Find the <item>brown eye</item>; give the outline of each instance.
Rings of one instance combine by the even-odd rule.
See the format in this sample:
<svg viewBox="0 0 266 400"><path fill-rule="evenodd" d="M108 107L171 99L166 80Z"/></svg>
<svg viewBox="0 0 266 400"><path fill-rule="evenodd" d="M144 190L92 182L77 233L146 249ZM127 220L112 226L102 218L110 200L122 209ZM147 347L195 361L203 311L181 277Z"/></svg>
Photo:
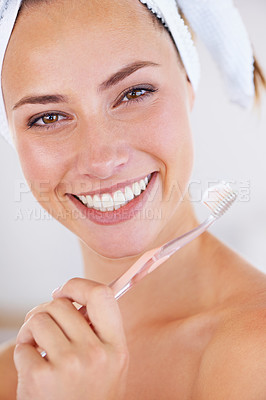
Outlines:
<svg viewBox="0 0 266 400"><path fill-rule="evenodd" d="M57 128L61 124L61 120L63 123L65 119L66 120L71 119L66 116L60 113L54 112L48 112L46 113L41 115L35 118L30 119L27 124L29 128L42 129L46 129Z"/></svg>
<svg viewBox="0 0 266 400"><path fill-rule="evenodd" d="M125 97L128 99L126 100L133 100L143 95L146 91L147 90L139 89L135 89L137 90L133 90L128 93Z"/></svg>
<svg viewBox="0 0 266 400"><path fill-rule="evenodd" d="M124 92L121 96L116 102L113 107L115 108L120 105L128 106L144 100L153 94L153 93L158 91L159 90L154 88L150 85L146 85L148 86L147 88L143 87L134 87L128 88L128 90Z"/></svg>
<svg viewBox="0 0 266 400"><path fill-rule="evenodd" d="M57 114L51 114L44 116L40 119L42 120L44 124L51 124L58 121L59 119L59 115Z"/></svg>

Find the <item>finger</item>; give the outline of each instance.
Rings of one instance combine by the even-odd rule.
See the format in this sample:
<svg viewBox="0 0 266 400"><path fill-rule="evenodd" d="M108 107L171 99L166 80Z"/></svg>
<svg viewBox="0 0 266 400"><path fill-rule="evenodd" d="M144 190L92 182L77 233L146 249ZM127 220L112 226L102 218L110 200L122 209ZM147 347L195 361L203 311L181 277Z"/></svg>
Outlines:
<svg viewBox="0 0 266 400"><path fill-rule="evenodd" d="M36 345L45 350L47 354L49 361L54 362L59 358L61 358L64 352L68 349L70 344L68 339L64 333L53 319L48 313L43 312L39 312L34 315L23 325L18 334L16 344L28 344L32 346L36 346Z"/></svg>
<svg viewBox="0 0 266 400"><path fill-rule="evenodd" d="M24 322L28 321L31 317L39 312L43 312L45 308L49 303L47 302L42 304L41 304L35 307L28 312L25 317Z"/></svg>
<svg viewBox="0 0 266 400"><path fill-rule="evenodd" d="M52 295L56 298L66 297L81 304L86 306L88 315L101 341L115 345L120 347L125 345L125 339L121 316L117 301L115 300L113 291L108 286L84 279L78 278L74 278L67 282L64 286Z"/></svg>
<svg viewBox="0 0 266 400"><path fill-rule="evenodd" d="M88 319L84 317L84 313L81 311L80 313L77 309L69 299L65 298L58 298L49 303L41 308L43 312L47 312L54 319L61 329L71 342L77 342L84 341L88 344L97 345L99 340L92 331L91 327L89 324Z"/></svg>
<svg viewBox="0 0 266 400"><path fill-rule="evenodd" d="M37 368L42 367L44 363L48 363L47 362L44 358L43 359L36 349L29 344L25 343L21 343L16 345L14 352L14 360L15 366L18 372L20 372L23 368L23 373L27 374L27 373L33 369Z"/></svg>
<svg viewBox="0 0 266 400"><path fill-rule="evenodd" d="M65 297L69 298L72 302L75 302L82 305L85 305L84 302L77 300L79 298L84 300L85 298L84 293L79 293L80 288L84 290L82 291L87 291L97 286L101 285L100 283L90 280L82 278L73 278L68 281L62 286L53 291L52 296L54 298L60 298Z"/></svg>
<svg viewBox="0 0 266 400"><path fill-rule="evenodd" d="M102 342L111 344L118 348L124 348L126 343L120 310L117 302L114 297L114 293L109 287L105 288L98 286L92 290L87 302L86 306L89 317L93 325L95 330L102 341Z"/></svg>

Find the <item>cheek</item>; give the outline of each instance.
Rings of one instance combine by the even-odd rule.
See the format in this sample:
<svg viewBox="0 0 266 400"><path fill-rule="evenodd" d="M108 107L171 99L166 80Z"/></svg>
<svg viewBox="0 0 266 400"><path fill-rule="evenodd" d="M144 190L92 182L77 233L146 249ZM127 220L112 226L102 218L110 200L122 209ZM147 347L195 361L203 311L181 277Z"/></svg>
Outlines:
<svg viewBox="0 0 266 400"><path fill-rule="evenodd" d="M56 188L63 178L67 167L67 160L64 156L63 152L59 150L59 146L54 145L44 146L37 140L31 138L27 138L22 140L17 140L17 149L19 156L22 169L25 177L34 195L41 203L47 197L51 198L53 195Z"/></svg>
<svg viewBox="0 0 266 400"><path fill-rule="evenodd" d="M152 107L135 128L136 135L135 146L156 157L164 169L167 176L183 182L189 179L193 165L194 153L189 116L189 112L182 97L173 96L172 100L162 98L154 103Z"/></svg>
<svg viewBox="0 0 266 400"><path fill-rule="evenodd" d="M162 181L162 200L165 207L163 212L165 212L164 217L170 218L182 200L187 191L193 167L194 153L189 116L189 109L183 97L173 94L170 99L161 97L158 101L154 103L152 109L146 115L136 131L138 132L138 147L149 153L159 164Z"/></svg>

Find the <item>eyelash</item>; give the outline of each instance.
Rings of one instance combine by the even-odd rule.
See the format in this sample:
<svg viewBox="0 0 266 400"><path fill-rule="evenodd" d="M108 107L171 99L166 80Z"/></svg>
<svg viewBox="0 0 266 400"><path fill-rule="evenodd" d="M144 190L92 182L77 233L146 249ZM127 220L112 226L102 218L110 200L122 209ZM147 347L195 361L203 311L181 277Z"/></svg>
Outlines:
<svg viewBox="0 0 266 400"><path fill-rule="evenodd" d="M126 90L119 98L115 103L114 108L120 103L124 103L124 106L127 107L131 104L137 102L143 101L145 97L149 97L153 93L158 91L158 89L153 88L150 86L146 87L140 86L142 87L132 87ZM57 125L57 122L53 123L50 124L52 125L36 125L37 121L41 120L42 118L52 116L50 115L65 117L65 119L63 120L70 119L67 116L61 113L53 112L47 112L33 119L34 120L30 119L27 124L29 130L30 129L32 128L37 129L44 129L46 130L55 129ZM144 89L145 93L146 94L141 95L138 97L134 99L130 99L126 101L122 102L123 99L129 94L135 91L143 91Z"/></svg>

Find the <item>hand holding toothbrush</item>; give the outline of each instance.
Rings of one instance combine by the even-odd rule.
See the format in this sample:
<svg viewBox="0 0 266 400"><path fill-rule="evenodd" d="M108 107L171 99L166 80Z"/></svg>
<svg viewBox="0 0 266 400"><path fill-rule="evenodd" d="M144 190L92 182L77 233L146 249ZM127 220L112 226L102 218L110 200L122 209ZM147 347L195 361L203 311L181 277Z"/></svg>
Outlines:
<svg viewBox="0 0 266 400"><path fill-rule="evenodd" d="M54 300L49 303L37 307L28 314L17 338L17 344L14 355L15 364L18 372L18 379L17 400L45 400L49 399L64 400L123 400L128 364L128 351L119 308L112 291L109 287L89 280L75 278L67 282L61 289L54 293ZM73 304L74 301L83 305L93 325L93 330L81 311L77 310ZM38 348L45 349L45 358L40 355Z"/></svg>

